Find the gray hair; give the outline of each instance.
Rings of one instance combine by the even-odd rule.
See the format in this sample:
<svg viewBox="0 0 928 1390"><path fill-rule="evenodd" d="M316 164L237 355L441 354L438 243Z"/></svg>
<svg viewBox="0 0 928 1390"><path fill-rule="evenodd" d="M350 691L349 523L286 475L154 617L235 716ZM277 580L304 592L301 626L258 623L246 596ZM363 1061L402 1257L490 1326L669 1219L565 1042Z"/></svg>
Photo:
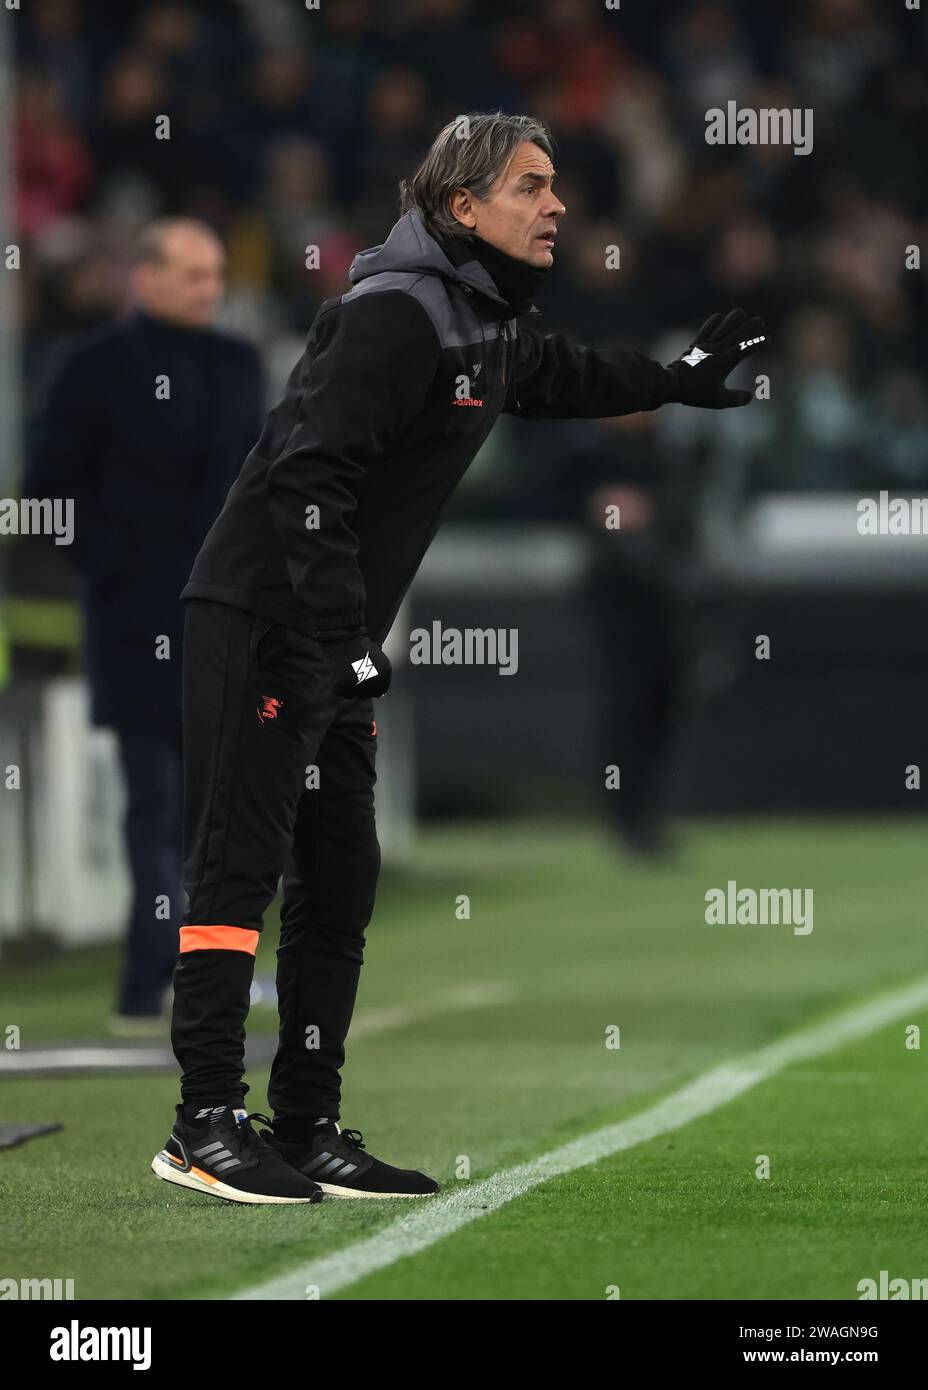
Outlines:
<svg viewBox="0 0 928 1390"><path fill-rule="evenodd" d="M555 156L553 139L542 121L527 115L507 115L498 111L471 113L457 117L442 129L411 180L402 180L400 187L400 212L418 210L429 234L445 237L466 235L468 230L451 212L449 202L454 190L467 188L480 202L487 198L493 185L506 168L516 148L526 140L535 144L553 160Z"/></svg>
<svg viewBox="0 0 928 1390"><path fill-rule="evenodd" d="M166 244L169 237L174 231L183 230L195 233L219 242L220 238L210 225L198 219L185 216L164 216L148 223L141 229L135 245L132 259L135 265L145 265L162 264L167 256Z"/></svg>

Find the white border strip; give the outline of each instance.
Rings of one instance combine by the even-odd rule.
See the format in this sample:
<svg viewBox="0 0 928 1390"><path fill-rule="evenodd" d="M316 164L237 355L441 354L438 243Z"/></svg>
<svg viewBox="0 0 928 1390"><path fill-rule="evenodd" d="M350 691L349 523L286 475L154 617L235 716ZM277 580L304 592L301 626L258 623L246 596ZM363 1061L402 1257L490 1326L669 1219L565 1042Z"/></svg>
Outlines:
<svg viewBox="0 0 928 1390"><path fill-rule="evenodd" d="M716 1110L794 1062L821 1056L928 1006L928 979L927 975L915 983L839 1013L816 1025L709 1071L644 1112L591 1133L529 1161L433 1199L424 1199L418 1208L379 1233L235 1295L236 1300L306 1300L308 1287L318 1289L320 1297L328 1297L399 1260L416 1254L553 1177L574 1170L677 1129Z"/></svg>

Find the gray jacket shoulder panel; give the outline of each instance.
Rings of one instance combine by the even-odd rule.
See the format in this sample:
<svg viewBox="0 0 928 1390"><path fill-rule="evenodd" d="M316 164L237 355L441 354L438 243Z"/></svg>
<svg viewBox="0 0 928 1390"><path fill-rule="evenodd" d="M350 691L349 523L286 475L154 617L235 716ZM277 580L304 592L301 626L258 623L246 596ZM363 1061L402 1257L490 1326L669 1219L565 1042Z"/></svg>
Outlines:
<svg viewBox="0 0 928 1390"><path fill-rule="evenodd" d="M442 349L462 347L478 342L491 340L497 336L499 326L493 321L481 320L471 305L465 301L460 308L456 307L445 283L440 276L413 272L385 271L365 278L341 297L341 302L345 303L365 294L398 291L408 294L421 304L433 325Z"/></svg>

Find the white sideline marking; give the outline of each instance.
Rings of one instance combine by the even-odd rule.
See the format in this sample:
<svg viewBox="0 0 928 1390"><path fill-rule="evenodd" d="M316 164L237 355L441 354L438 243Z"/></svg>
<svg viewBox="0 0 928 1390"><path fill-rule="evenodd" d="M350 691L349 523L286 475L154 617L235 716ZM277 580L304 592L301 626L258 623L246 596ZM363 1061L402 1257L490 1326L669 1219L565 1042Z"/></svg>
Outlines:
<svg viewBox="0 0 928 1390"><path fill-rule="evenodd" d="M511 984L500 982L466 983L431 994L416 1004L378 1007L360 1011L352 1023L347 1040L349 1045L355 1041L404 1027L412 1023L431 1019L448 1011L463 1011L482 1008L509 1002L515 996Z"/></svg>
<svg viewBox="0 0 928 1390"><path fill-rule="evenodd" d="M329 1296L406 1257L412 1256L554 1176L569 1172L677 1129L717 1109L795 1062L815 1058L928 1006L928 979L927 975L915 983L839 1013L816 1025L713 1069L640 1114L592 1132L525 1163L426 1201L382 1232L235 1295L236 1300L305 1300L307 1286L317 1286L322 1297Z"/></svg>
<svg viewBox="0 0 928 1390"><path fill-rule="evenodd" d="M464 983L432 994L415 1004L377 1007L359 1010L352 1023L348 1039L348 1044L403 1029L408 1025L442 1016L447 1013L481 1009L510 1002L514 995L513 986L502 981ZM21 1052L0 1052L0 1076L58 1071L65 1072L124 1069L164 1066L169 1069L175 1065L168 1039L162 1046L128 1048L117 1045L83 1045L27 1049Z"/></svg>
<svg viewBox="0 0 928 1390"><path fill-rule="evenodd" d="M132 1049L115 1046L95 1046L90 1045L64 1048L38 1048L0 1056L0 1080L5 1074L60 1069L65 1071L126 1068L163 1065L171 1055L168 1046Z"/></svg>

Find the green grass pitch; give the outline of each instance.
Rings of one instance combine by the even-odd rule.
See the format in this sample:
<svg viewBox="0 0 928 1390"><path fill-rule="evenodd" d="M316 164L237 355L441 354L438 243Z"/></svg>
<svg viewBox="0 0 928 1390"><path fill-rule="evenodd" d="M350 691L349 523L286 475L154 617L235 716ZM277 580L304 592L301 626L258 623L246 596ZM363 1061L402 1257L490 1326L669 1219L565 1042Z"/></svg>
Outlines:
<svg viewBox="0 0 928 1390"><path fill-rule="evenodd" d="M592 824L536 820L430 828L422 833L409 871L384 877L369 940L357 1017L382 1021L349 1041L343 1117L386 1160L426 1168L454 1191L463 1156L476 1180L642 1110L725 1059L736 1058L844 1007L927 974L924 919L928 872L921 821L915 818L698 821L684 828L679 862L652 869L629 863ZM426 1249L344 1288L336 1297L363 1299L605 1299L617 1287L622 1299L856 1299L864 1277L924 1278L928 1219L925 1110L928 1052L905 1046L905 1026L928 1021L915 1015L814 1060L795 1064L728 1104L671 1133L544 1183ZM412 1204L327 1201L318 1206L249 1210L157 1182L147 1166L169 1131L177 1089L172 1076L0 1081L0 1113L7 1122L62 1121L64 1130L0 1154L0 1277L74 1278L76 1298L223 1298L341 1249L397 1222ZM97 948L38 966L0 964L0 1025L18 1024L23 1042L99 1036L110 1005L115 953ZM704 893L730 880L752 888L792 886L814 889L814 931L802 938L781 926L706 926ZM446 992L465 985L494 987L484 1003L443 1009ZM251 1074L250 1109L266 1110L266 1072ZM273 930L259 948L258 974L273 971ZM273 1012L256 1008L249 1026L273 1032ZM770 1156L770 1179L755 1177L757 1155ZM455 913L461 894L470 898L470 917ZM620 1028L620 1048L605 1046L612 1026Z"/></svg>

